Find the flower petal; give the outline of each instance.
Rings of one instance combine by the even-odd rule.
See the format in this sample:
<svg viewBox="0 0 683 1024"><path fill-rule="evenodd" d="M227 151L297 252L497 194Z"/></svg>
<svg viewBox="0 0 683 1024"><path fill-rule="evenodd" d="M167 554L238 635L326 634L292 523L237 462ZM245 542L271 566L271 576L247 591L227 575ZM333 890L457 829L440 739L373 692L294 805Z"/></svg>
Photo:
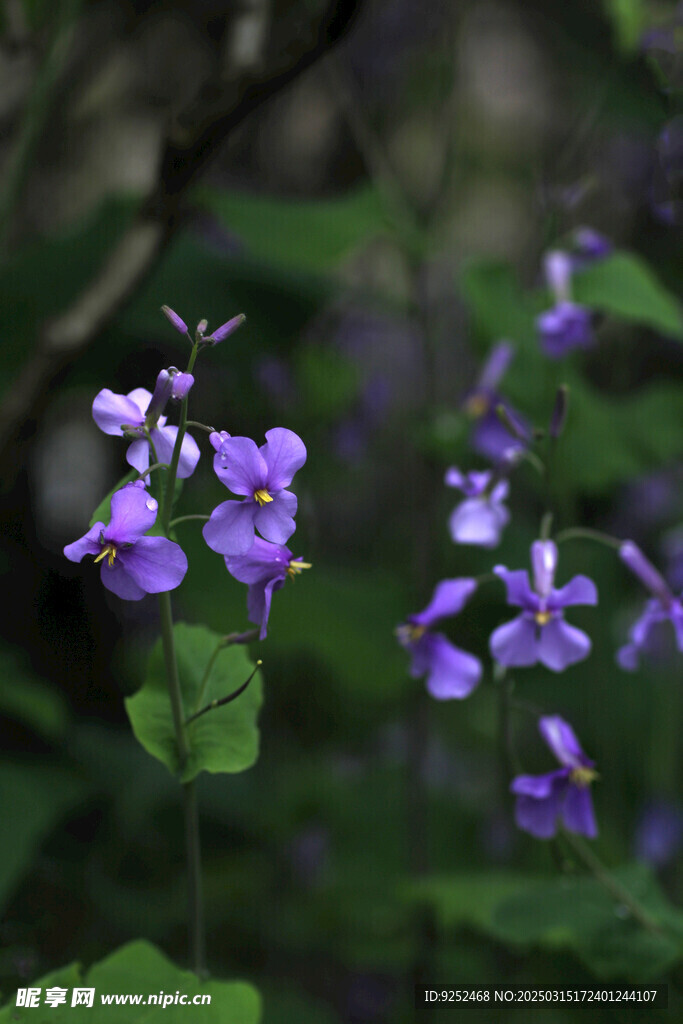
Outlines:
<svg viewBox="0 0 683 1024"><path fill-rule="evenodd" d="M538 838L545 839L550 838L555 835L557 827L557 820L560 810L562 796L567 784L565 779L557 779L549 796L543 799L536 799L531 796L523 795L517 796L515 811L515 819L518 826Z"/></svg>
<svg viewBox="0 0 683 1024"><path fill-rule="evenodd" d="M287 487L291 482L295 474L305 463L307 456L306 448L300 437L292 431L285 428L274 428L266 432L267 443L260 448L260 452L268 467L267 486L269 490L276 491Z"/></svg>
<svg viewBox="0 0 683 1024"><path fill-rule="evenodd" d="M505 566L494 566L493 572L505 583L507 591L507 600L508 604L520 606L532 611L538 610L539 604L538 596L531 589L528 572L524 570L508 570Z"/></svg>
<svg viewBox="0 0 683 1024"><path fill-rule="evenodd" d="M103 585L117 596L125 600L139 600L146 596L146 591L139 586L127 572L125 567L118 557L110 567L107 559L102 560L100 574Z"/></svg>
<svg viewBox="0 0 683 1024"><path fill-rule="evenodd" d="M104 533L105 525L101 522L96 522L81 538L70 544L64 547L63 552L68 559L74 562L80 562L86 554L99 555L103 546L99 541L99 537Z"/></svg>
<svg viewBox="0 0 683 1024"><path fill-rule="evenodd" d="M203 536L208 546L217 553L230 556L247 554L254 542L254 511L257 506L251 502L227 501L214 508L209 520L203 528Z"/></svg>
<svg viewBox="0 0 683 1024"><path fill-rule="evenodd" d="M472 498L464 501L455 508L449 519L449 530L454 543L475 545L491 549L499 544L502 530L510 519L509 511L504 506L479 498Z"/></svg>
<svg viewBox="0 0 683 1024"><path fill-rule="evenodd" d="M247 607L249 620L260 627L259 639L264 640L267 635L267 627L273 593L284 585L284 579L271 579L264 583L251 584L248 589L247 600Z"/></svg>
<svg viewBox="0 0 683 1024"><path fill-rule="evenodd" d="M456 647L443 634L432 634L427 637L429 649L429 672L426 683L429 693L437 700L466 698L481 680L482 666L478 658Z"/></svg>
<svg viewBox="0 0 683 1024"><path fill-rule="evenodd" d="M564 768L538 776L524 775L515 777L510 784L510 791L516 795L523 795L531 797L537 800L545 799L551 795L556 787L558 779L567 777L568 773Z"/></svg>
<svg viewBox="0 0 683 1024"><path fill-rule="evenodd" d="M639 649L636 645L631 643L624 646L617 651L616 658L618 665L624 670L633 672L637 671L639 664Z"/></svg>
<svg viewBox="0 0 683 1024"><path fill-rule="evenodd" d="M130 482L111 496L111 520L104 532L104 539L119 545L136 543L154 524L157 517L158 503L143 487Z"/></svg>
<svg viewBox="0 0 683 1024"><path fill-rule="evenodd" d="M490 639L490 649L492 656L504 666L513 667L525 667L535 664L538 659L536 632L534 623L523 615L521 615L496 629Z"/></svg>
<svg viewBox="0 0 683 1024"><path fill-rule="evenodd" d="M565 825L572 832L581 834L589 838L595 838L598 832L591 793L589 787L570 784L567 788L564 798L561 814Z"/></svg>
<svg viewBox="0 0 683 1024"><path fill-rule="evenodd" d="M286 547L270 543L259 537L255 537L252 546L246 554L239 556L225 556L226 568L234 578L243 583L252 584L274 578L280 578L284 581L286 577L286 572L292 557L291 551Z"/></svg>
<svg viewBox="0 0 683 1024"><path fill-rule="evenodd" d="M144 415L134 401L128 396L113 393L110 389L103 389L98 393L93 402L92 411L93 418L98 427L106 434L122 436L123 432L121 428L123 424L134 424L139 427L144 421Z"/></svg>
<svg viewBox="0 0 683 1024"><path fill-rule="evenodd" d="M573 768L585 765L588 761L571 726L559 715L543 716L539 719L539 730L544 740L558 761L566 768Z"/></svg>
<svg viewBox="0 0 683 1024"><path fill-rule="evenodd" d="M566 623L562 617L558 615L545 625L541 627L537 648L539 661L552 671L561 672L570 665L582 660L588 656L592 646L590 638L582 631Z"/></svg>
<svg viewBox="0 0 683 1024"><path fill-rule="evenodd" d="M548 606L552 611L571 605L597 605L598 601L597 589L593 581L584 575L577 575L562 588L552 590L548 602Z"/></svg>
<svg viewBox="0 0 683 1024"><path fill-rule="evenodd" d="M154 444L157 457L160 462L170 465L178 431L178 426L165 426L155 428L150 432ZM179 459L177 476L181 479L185 479L192 475L200 456L200 452L195 440L187 433L183 439Z"/></svg>
<svg viewBox="0 0 683 1024"><path fill-rule="evenodd" d="M150 451L149 442L145 439L140 439L132 442L129 446L126 453L126 462L140 473L144 472L149 468L150 460Z"/></svg>
<svg viewBox="0 0 683 1024"><path fill-rule="evenodd" d="M152 393L144 388L137 388L129 392L127 397L133 402L140 411L140 415L144 418L147 410L152 399ZM165 423L165 417L159 417L159 423Z"/></svg>
<svg viewBox="0 0 683 1024"><path fill-rule="evenodd" d="M163 537L143 537L135 543L133 547L120 552L117 556L126 571L136 584L147 593L160 593L175 589L182 581L187 571L188 563L184 552L178 544Z"/></svg>
<svg viewBox="0 0 683 1024"><path fill-rule="evenodd" d="M221 481L234 494L247 496L252 499L255 491L266 488L268 472L268 467L253 439L245 437L229 437L223 443L219 451L214 457L214 470Z"/></svg>
<svg viewBox="0 0 683 1024"><path fill-rule="evenodd" d="M410 617L410 621L416 625L430 626L443 617L455 615L461 611L467 601L477 588L477 580L470 578L445 579L437 584L429 604L422 612Z"/></svg>
<svg viewBox="0 0 683 1024"><path fill-rule="evenodd" d="M295 531L295 523L293 518L297 509L297 499L294 494L286 490L280 490L275 495L272 501L260 507L256 506L254 513L254 525L265 539L279 545L283 545Z"/></svg>

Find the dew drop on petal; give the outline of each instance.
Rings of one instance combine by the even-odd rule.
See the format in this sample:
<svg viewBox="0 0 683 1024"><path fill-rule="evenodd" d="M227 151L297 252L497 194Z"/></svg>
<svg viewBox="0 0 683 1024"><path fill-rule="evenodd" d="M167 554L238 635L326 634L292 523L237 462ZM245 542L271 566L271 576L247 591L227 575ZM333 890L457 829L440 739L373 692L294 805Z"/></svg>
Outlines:
<svg viewBox="0 0 683 1024"><path fill-rule="evenodd" d="M150 497L146 502L146 507L151 511L156 511L158 507L158 503L155 499Z"/></svg>

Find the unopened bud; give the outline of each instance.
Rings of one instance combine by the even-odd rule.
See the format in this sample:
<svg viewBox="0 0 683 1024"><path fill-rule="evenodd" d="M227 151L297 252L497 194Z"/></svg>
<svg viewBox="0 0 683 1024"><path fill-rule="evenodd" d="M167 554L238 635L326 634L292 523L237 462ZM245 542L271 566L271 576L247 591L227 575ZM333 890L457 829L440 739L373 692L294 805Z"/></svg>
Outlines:
<svg viewBox="0 0 683 1024"><path fill-rule="evenodd" d="M173 377L172 398L178 400L184 399L187 395L194 383L194 376L188 373L178 373Z"/></svg>
<svg viewBox="0 0 683 1024"><path fill-rule="evenodd" d="M209 340L216 344L222 341L234 332L246 319L245 314L239 314L230 320L222 325L211 334Z"/></svg>
<svg viewBox="0 0 683 1024"><path fill-rule="evenodd" d="M163 305L161 308L162 313L166 316L169 321L180 333L185 334L188 332L187 324L167 305Z"/></svg>
<svg viewBox="0 0 683 1024"><path fill-rule="evenodd" d="M569 390L567 385L561 385L557 391L555 402L549 426L549 435L554 440L558 439L562 433L565 425L568 408L568 402Z"/></svg>
<svg viewBox="0 0 683 1024"><path fill-rule="evenodd" d="M208 322L206 319L202 319L198 324L196 330L196 335L199 337L203 337L206 331L208 326Z"/></svg>
<svg viewBox="0 0 683 1024"><path fill-rule="evenodd" d="M653 595L658 598L666 605L670 604L672 597L671 591L661 575L633 541L627 540L619 547L619 557Z"/></svg>
<svg viewBox="0 0 683 1024"><path fill-rule="evenodd" d="M156 424L166 405L171 396L173 389L173 376L169 371L164 369L159 373L153 394L150 402L145 414L145 423L147 427L151 427Z"/></svg>

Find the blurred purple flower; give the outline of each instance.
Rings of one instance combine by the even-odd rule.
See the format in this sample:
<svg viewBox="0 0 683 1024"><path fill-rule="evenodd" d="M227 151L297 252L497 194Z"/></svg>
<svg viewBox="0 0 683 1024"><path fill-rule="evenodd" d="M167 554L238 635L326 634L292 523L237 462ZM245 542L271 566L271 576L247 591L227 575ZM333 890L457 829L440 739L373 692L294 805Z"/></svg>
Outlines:
<svg viewBox="0 0 683 1024"><path fill-rule="evenodd" d="M143 481L128 484L113 494L111 501L111 520L108 526L98 520L83 537L64 548L64 554L71 561L80 562L86 554L94 554L96 562L101 562L101 579L106 588L125 600L139 600L147 594L165 592L176 588L182 581L187 570L187 559L179 545L163 537L145 537L145 533L155 525L159 503L146 492Z"/></svg>
<svg viewBox="0 0 683 1024"><path fill-rule="evenodd" d="M203 536L211 549L223 555L234 556L246 554L254 543L255 529L266 539L276 544L284 544L295 530L294 516L297 510L297 497L287 487L306 460L306 449L301 439L293 432L285 428L275 428L266 432L267 443L258 448L254 441L245 437L229 437L223 440L214 457L214 471L224 485L235 494L243 496L244 501L226 501L213 510L210 519L203 528Z"/></svg>
<svg viewBox="0 0 683 1024"><path fill-rule="evenodd" d="M255 537L249 551L241 556L225 556L226 568L235 579L248 585L247 607L250 621L260 627L260 639L265 640L273 593L283 586L287 578L293 578L311 565L293 557L291 552L287 547L267 542L259 537Z"/></svg>
<svg viewBox="0 0 683 1024"><path fill-rule="evenodd" d="M172 382L172 398L176 400L181 400L185 398L194 384L194 378L192 374L182 372L174 375Z"/></svg>
<svg viewBox="0 0 683 1024"><path fill-rule="evenodd" d="M510 667L526 667L540 662L553 671L558 672L587 657L591 649L591 641L584 632L568 624L564 619L564 608L578 604L595 605L598 599L595 584L587 576L577 575L561 589L554 589L554 578L557 565L558 554L555 542L538 540L531 545L531 557L534 579L534 590L531 589L528 572L524 570L509 571L505 566L496 566L493 571L506 583L508 604L522 607L523 611L518 617L496 629L490 639L491 655L503 665Z"/></svg>
<svg viewBox="0 0 683 1024"><path fill-rule="evenodd" d="M509 485L507 479L496 478L492 471L475 471L465 474L461 473L457 468L451 467L446 471L445 482L447 486L460 489L466 496L465 500L456 506L449 519L449 530L454 543L475 545L487 548L494 548L499 544L502 531L510 519L509 511L502 503L508 497Z"/></svg>
<svg viewBox="0 0 683 1024"><path fill-rule="evenodd" d="M548 252L545 257L544 266L547 283L555 298L555 305L538 316L536 322L542 347L548 356L555 358L561 358L574 349L588 347L594 342L590 310L573 302L571 298L571 277L573 269L571 256L558 250Z"/></svg>
<svg viewBox="0 0 683 1024"><path fill-rule="evenodd" d="M545 839L553 837L556 833L559 819L569 831L594 839L598 833L589 786L598 775L594 770L594 762L586 757L571 726L558 715L541 717L538 724L541 736L561 765L560 769L540 776L520 775L512 781L510 789L516 796L515 820L518 826L538 838Z"/></svg>
<svg viewBox="0 0 683 1024"><path fill-rule="evenodd" d="M664 800L658 800L650 803L643 808L636 825L634 841L634 852L636 857L655 868L663 867L675 858L683 843L683 812L679 806Z"/></svg>
<svg viewBox="0 0 683 1024"><path fill-rule="evenodd" d="M405 623L397 627L396 634L399 641L411 654L412 660L410 672L415 679L427 675L427 688L431 695L437 699L466 698L479 683L482 672L482 665L478 658L456 647L443 634L431 632L431 627L443 617L457 615L477 588L476 580L468 578L459 578L441 581L436 587L429 605L421 612L408 617Z"/></svg>
<svg viewBox="0 0 683 1024"><path fill-rule="evenodd" d="M572 262L572 270L576 272L611 254L614 248L613 244L609 238L592 228L583 226L576 229L573 233L574 250L571 256Z"/></svg>
<svg viewBox="0 0 683 1024"><path fill-rule="evenodd" d="M462 406L465 413L476 421L469 440L474 450L485 457L495 461L511 448L523 448L530 437L529 426L499 393L498 389L514 355L514 348L510 342L500 340L492 349L482 368L478 381L465 397ZM520 437L515 437L502 422L496 411L499 404L504 407L510 419L514 423Z"/></svg>
<svg viewBox="0 0 683 1024"><path fill-rule="evenodd" d="M150 446L145 433L148 429L158 462L170 464L178 430L178 426L166 426L166 417L154 414L148 421L148 415L153 397L145 388L136 388L127 395L115 394L109 389L100 390L93 403L92 414L97 425L105 434L135 438L126 453L126 461L140 473L148 469L150 464ZM198 445L189 434L185 434L181 448L177 474L181 480L192 475L200 456Z"/></svg>
<svg viewBox="0 0 683 1024"><path fill-rule="evenodd" d="M629 634L629 643L618 650L616 657L619 666L628 671L637 670L641 653L648 648L651 631L661 623L669 621L673 627L677 648L683 654L683 607L680 600L674 596L661 575L632 541L625 541L619 549L619 556L626 565L640 580L653 596L646 604L643 612L630 629Z"/></svg>

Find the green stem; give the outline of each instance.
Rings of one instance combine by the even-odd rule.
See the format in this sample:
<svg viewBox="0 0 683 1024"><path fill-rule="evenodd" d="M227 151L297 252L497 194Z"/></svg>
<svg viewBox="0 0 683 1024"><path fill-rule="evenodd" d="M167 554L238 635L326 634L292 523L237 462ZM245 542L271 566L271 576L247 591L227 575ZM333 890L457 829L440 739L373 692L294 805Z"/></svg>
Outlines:
<svg viewBox="0 0 683 1024"><path fill-rule="evenodd" d="M178 430L170 464L167 479L162 515L162 523L165 533L169 530L170 519L180 454L187 424L187 417L188 399L186 395L182 402ZM191 373L199 350L199 345L195 342L192 349L185 373Z"/></svg>
<svg viewBox="0 0 683 1024"><path fill-rule="evenodd" d="M194 972L201 978L205 975L205 949L199 823L195 780L182 783L183 792L188 879L188 900L190 948ZM168 688L178 752L181 777L188 760L190 751L186 732L184 711L174 643L173 620L170 592L159 594L159 602L162 640Z"/></svg>
<svg viewBox="0 0 683 1024"><path fill-rule="evenodd" d="M562 543L567 540L580 539L591 540L600 543L613 549L619 549L624 542L600 531L589 528L579 527L573 527L564 530L556 535L555 540L558 543Z"/></svg>
<svg viewBox="0 0 683 1024"><path fill-rule="evenodd" d="M210 519L210 515L204 514L187 514L189 515L184 515L172 520L168 525L168 530L172 529L180 523L192 520L201 520L206 521Z"/></svg>
<svg viewBox="0 0 683 1024"><path fill-rule="evenodd" d="M563 837L572 850L594 877L610 894L616 902L628 908L633 918L649 932L659 933L663 931L662 927L632 894L621 885L610 873L589 847L575 834L563 828L562 833Z"/></svg>

